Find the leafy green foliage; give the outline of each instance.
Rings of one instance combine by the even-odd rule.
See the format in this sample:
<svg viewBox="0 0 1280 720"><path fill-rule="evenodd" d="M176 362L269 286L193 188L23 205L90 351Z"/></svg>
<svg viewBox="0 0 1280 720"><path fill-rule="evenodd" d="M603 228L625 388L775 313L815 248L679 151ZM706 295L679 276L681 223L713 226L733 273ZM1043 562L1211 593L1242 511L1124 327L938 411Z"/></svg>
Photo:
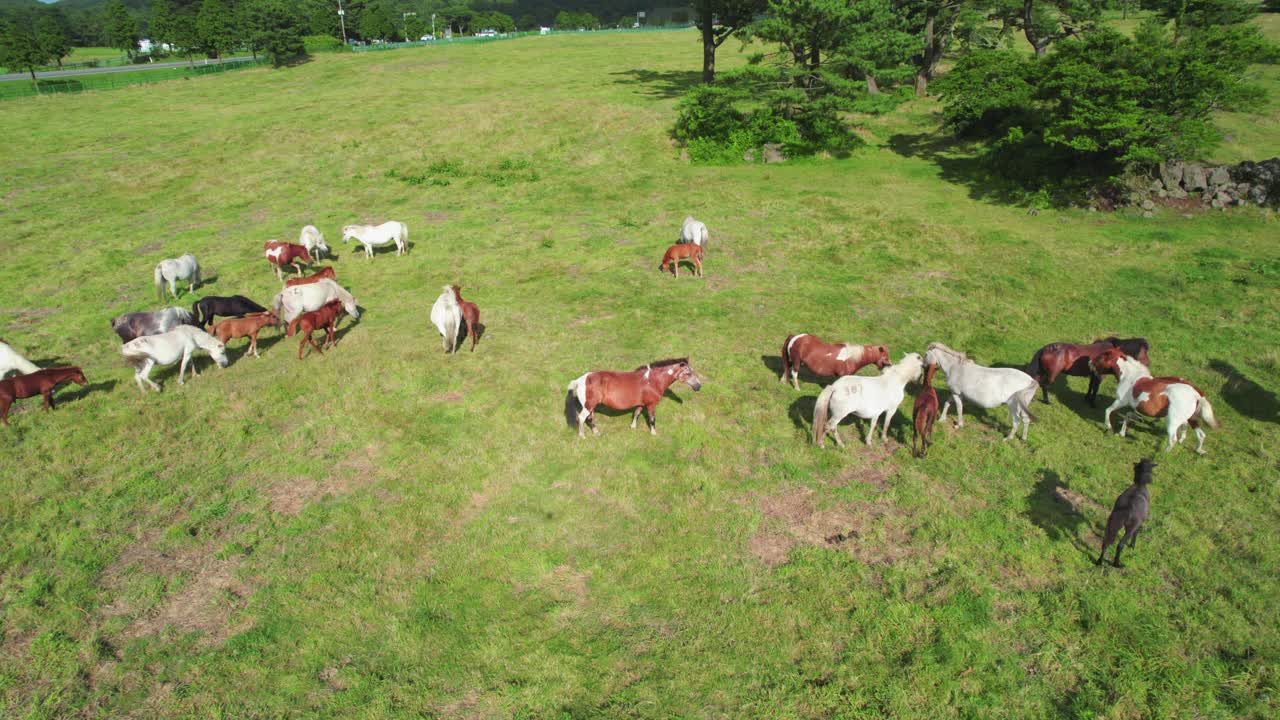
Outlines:
<svg viewBox="0 0 1280 720"><path fill-rule="evenodd" d="M298 19L287 0L246 0L242 8L251 45L271 58L273 66L280 67L304 57L307 52Z"/></svg>
<svg viewBox="0 0 1280 720"><path fill-rule="evenodd" d="M595 29L600 26L599 22L595 15L589 12L580 12L561 10L556 15L554 21L554 27L561 30L574 30L579 28L588 29Z"/></svg>
<svg viewBox="0 0 1280 720"><path fill-rule="evenodd" d="M139 37L136 20L120 0L113 0L105 7L105 33L109 46L124 51L131 56L137 49Z"/></svg>
<svg viewBox="0 0 1280 720"><path fill-rule="evenodd" d="M230 5L224 0L203 0L195 19L195 29L201 48L211 57L220 57L236 48L243 40L237 26L236 18Z"/></svg>
<svg viewBox="0 0 1280 720"><path fill-rule="evenodd" d="M52 59L51 53L41 45L38 32L30 14L26 14L11 20L0 17L0 65L29 71L35 81L35 68L45 64Z"/></svg>

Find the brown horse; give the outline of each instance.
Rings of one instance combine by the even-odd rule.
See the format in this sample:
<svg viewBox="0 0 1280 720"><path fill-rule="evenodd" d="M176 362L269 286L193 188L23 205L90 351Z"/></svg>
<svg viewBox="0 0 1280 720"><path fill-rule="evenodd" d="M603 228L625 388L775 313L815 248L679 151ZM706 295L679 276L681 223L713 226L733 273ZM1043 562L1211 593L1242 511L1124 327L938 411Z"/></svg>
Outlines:
<svg viewBox="0 0 1280 720"><path fill-rule="evenodd" d="M70 381L75 382L82 386L87 385L87 380L79 367L67 366L45 369L23 375L15 376L0 381L0 418L7 427L9 413L12 402L16 399L33 397L38 394L43 396L43 406L48 411L54 409L53 392L59 384Z"/></svg>
<svg viewBox="0 0 1280 720"><path fill-rule="evenodd" d="M246 352L250 352L256 357L260 357L256 346L258 333L265 327L278 325L277 317L269 311L247 315L242 318L228 319L218 322L212 329L212 334L225 345L229 339L248 337L251 342Z"/></svg>
<svg viewBox="0 0 1280 720"><path fill-rule="evenodd" d="M703 246L692 244L676 244L669 247L664 254L657 270L662 271L670 264L673 275L678 278L678 268L680 260L690 260L694 266L696 276L703 276L702 263L704 255Z"/></svg>
<svg viewBox="0 0 1280 720"><path fill-rule="evenodd" d="M1148 396L1134 407L1140 414L1155 418L1163 417L1167 413L1169 400L1164 391L1169 385L1182 384L1190 386L1202 397L1206 395L1198 386L1183 378L1175 376L1142 378L1135 382L1131 393L1135 399L1144 393ZM1098 354L1090 363L1090 367L1098 374L1110 374L1120 380L1119 358L1128 355L1118 347L1111 347ZM1192 427L1196 427L1194 418L1191 422Z"/></svg>
<svg viewBox="0 0 1280 720"><path fill-rule="evenodd" d="M297 285L311 284L323 279L330 279L336 281L336 273L331 266L328 266L309 276L296 278L285 281L285 286L289 287Z"/></svg>
<svg viewBox="0 0 1280 720"><path fill-rule="evenodd" d="M689 365L688 357L658 361L629 372L595 371L589 372L569 383L565 403L566 420L570 426L576 425L579 438L584 437L583 424L590 426L594 434L600 435L594 423L594 409L600 404L616 410L634 409L631 427L635 428L641 409L646 411L650 433L656 435L656 406L671 385L678 381L686 382L695 392L701 389L701 381Z"/></svg>
<svg viewBox="0 0 1280 720"><path fill-rule="evenodd" d="M315 343L311 334L316 330L322 329L326 331L326 339L325 346L330 347L336 344L335 330L337 321L345 314L345 310L340 300L332 300L317 310L301 314L289 323L287 335L291 337L300 330L304 338L299 343L298 359L302 360L304 347L309 343L317 351L323 354L323 349Z"/></svg>
<svg viewBox="0 0 1280 720"><path fill-rule="evenodd" d="M939 400L933 385L934 377L939 366L935 363L930 363L926 368L923 384L919 393L916 398L913 410L913 454L917 457L925 457L929 447L934 424L939 410ZM917 438L921 439L921 446L918 453L916 449Z"/></svg>
<svg viewBox="0 0 1280 720"><path fill-rule="evenodd" d="M467 328L467 332L471 340L471 352L473 352L480 333L480 326L479 324L480 312L476 304L463 300L460 294L460 286L454 285L449 287L451 287Z"/></svg>
<svg viewBox="0 0 1280 720"><path fill-rule="evenodd" d="M1096 406L1096 399L1103 378L1091 368L1091 361L1104 351L1113 348L1119 348L1125 353L1149 366L1148 342L1142 338L1119 339L1113 336L1084 345L1057 342L1046 345L1035 353L1025 372L1038 380L1042 389L1044 403L1049 404L1048 386L1054 383L1060 374L1090 378L1086 398L1091 406Z"/></svg>
<svg viewBox="0 0 1280 720"><path fill-rule="evenodd" d="M278 241L267 241L264 245L264 255L272 269L276 272L278 279L283 280L282 269L286 265L292 265L300 278L302 274L301 264L311 265L313 261L306 247L302 245Z"/></svg>
<svg viewBox="0 0 1280 720"><path fill-rule="evenodd" d="M789 373L795 389L799 390L798 375L802 364L816 375L827 377L838 377L855 374L863 367L873 363L881 370L890 362L888 347L884 345L856 345L841 343L829 344L810 334L803 333L795 335L789 335L784 342L781 353L782 371L780 382L785 382Z"/></svg>

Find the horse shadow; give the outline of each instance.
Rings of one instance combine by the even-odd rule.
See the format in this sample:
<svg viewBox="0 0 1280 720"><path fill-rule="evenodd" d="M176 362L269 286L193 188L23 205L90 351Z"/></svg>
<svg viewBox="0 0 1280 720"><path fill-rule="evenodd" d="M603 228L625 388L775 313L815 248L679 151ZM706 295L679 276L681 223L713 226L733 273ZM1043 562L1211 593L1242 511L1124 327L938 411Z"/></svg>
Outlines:
<svg viewBox="0 0 1280 720"><path fill-rule="evenodd" d="M792 402L788 409L788 415L797 429L806 431L810 430L811 426L817 399L817 395L802 395Z"/></svg>
<svg viewBox="0 0 1280 720"><path fill-rule="evenodd" d="M77 386L73 386L75 389L71 392L65 392L56 396L55 401L58 406L61 406L71 402L75 402L82 399L88 395L95 392L109 392L115 388L119 381L115 379L96 383L91 383L83 387Z"/></svg>
<svg viewBox="0 0 1280 720"><path fill-rule="evenodd" d="M1267 390L1257 383L1249 379L1227 361L1217 359L1209 361L1210 368L1224 377L1225 381L1220 393L1222 399L1238 413L1258 421L1273 423L1280 423L1280 401L1275 393Z"/></svg>
<svg viewBox="0 0 1280 720"><path fill-rule="evenodd" d="M781 377L782 371L782 360L780 356L766 355L761 355L762 364L776 377ZM809 371L808 367L801 365L798 377L801 382L806 383L817 384L821 386L825 386L826 377L816 375ZM788 386L791 384L789 376L785 381Z"/></svg>
<svg viewBox="0 0 1280 720"><path fill-rule="evenodd" d="M1088 524L1088 519L1067 501L1062 491L1070 489L1062 482L1058 473L1048 469L1041 469L1036 483L1026 497L1026 509L1023 514L1035 525L1043 530L1049 539L1056 542L1068 539L1074 547L1087 557L1092 558L1092 550L1080 536L1080 528Z"/></svg>
<svg viewBox="0 0 1280 720"><path fill-rule="evenodd" d="M701 81L701 73L697 71L656 71L645 69L633 69L611 73L615 77L620 77L613 83L643 87L647 89L637 91L650 96L665 99L673 99L681 97L692 87Z"/></svg>
<svg viewBox="0 0 1280 720"><path fill-rule="evenodd" d="M257 348L260 355L266 352L272 347L286 338L286 329L282 328L278 331L269 335L264 332L260 332L257 343ZM229 366L234 364L246 357L252 357L250 351L251 343L248 338L239 338L243 343L234 358L229 364ZM228 347L228 355L236 350Z"/></svg>

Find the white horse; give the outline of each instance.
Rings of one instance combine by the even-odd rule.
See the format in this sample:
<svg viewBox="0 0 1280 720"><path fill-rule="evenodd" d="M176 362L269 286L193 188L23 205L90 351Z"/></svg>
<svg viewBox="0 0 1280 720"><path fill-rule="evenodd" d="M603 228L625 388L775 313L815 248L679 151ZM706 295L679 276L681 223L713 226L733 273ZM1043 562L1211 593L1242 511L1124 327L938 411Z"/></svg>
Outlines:
<svg viewBox="0 0 1280 720"><path fill-rule="evenodd" d="M168 292L177 298L175 283L178 280L187 280L189 285L188 292L192 292L195 284L201 282L199 265L194 255L187 253L178 258L162 260L154 269L154 283L158 296L162 301L166 299L164 292L164 283L168 282Z"/></svg>
<svg viewBox="0 0 1280 720"><path fill-rule="evenodd" d="M444 352L451 353L455 351L459 332L462 322L462 313L452 286L446 285L432 307L430 317L431 321L441 333ZM469 328L468 332L475 332Z"/></svg>
<svg viewBox="0 0 1280 720"><path fill-rule="evenodd" d="M957 409L957 428L963 428L963 397L985 409L1004 404L1009 408L1012 426L1005 440L1012 439L1022 424L1022 439L1026 442L1029 425L1034 419L1028 408L1039 386L1037 380L1021 370L1010 368L992 368L978 365L963 353L951 349L941 343L934 342L927 347L925 363L937 363L945 374L951 394L943 406L939 420L944 422L953 399Z"/></svg>
<svg viewBox="0 0 1280 720"><path fill-rule="evenodd" d="M871 421L864 441L870 446L879 416L885 415L881 443L887 441L887 430L905 394L905 386L922 375L923 363L919 353L906 353L898 364L887 365L879 376L844 376L824 389L819 396L815 407L813 423L813 439L820 447L824 447L825 436L829 433L834 436L838 446L844 447L838 431L838 423L850 413Z"/></svg>
<svg viewBox="0 0 1280 720"><path fill-rule="evenodd" d="M308 225L303 228L299 237L298 243L304 246L312 257L318 260L324 254L330 254L330 250L324 240L322 233L314 225Z"/></svg>
<svg viewBox="0 0 1280 720"><path fill-rule="evenodd" d="M1185 442L1187 426L1194 428L1198 441L1196 452L1201 455L1205 454L1203 447L1206 434L1198 425L1198 420L1214 428L1219 427L1211 404L1196 387L1177 378L1153 378L1148 368L1139 361L1127 355L1116 359L1120 374L1115 402L1105 410L1104 423L1109 433L1112 429L1110 419L1113 411L1120 408L1137 409L1141 414L1156 417L1162 412L1167 412L1167 441L1166 452L1172 449L1175 443ZM1126 436L1128 422L1135 415L1126 411L1119 435Z"/></svg>
<svg viewBox="0 0 1280 720"><path fill-rule="evenodd" d="M343 227L343 240L344 245L349 239L354 239L363 245L367 259L371 259L374 247L394 243L396 247L398 256L405 252L408 239L407 224L395 221L389 221L377 226L363 225L350 225Z"/></svg>
<svg viewBox="0 0 1280 720"><path fill-rule="evenodd" d="M17 371L18 374L28 374L41 369L32 363L20 354L4 341L0 339L0 379L2 379L12 371Z"/></svg>
<svg viewBox="0 0 1280 720"><path fill-rule="evenodd" d="M287 287L275 296L272 303L272 310L282 324L287 324L302 313L318 310L331 300L340 300L348 314L354 319L360 318L357 303L352 294L330 279L323 279L314 283Z"/></svg>
<svg viewBox="0 0 1280 720"><path fill-rule="evenodd" d="M708 230L704 223L696 220L693 217L689 216L684 219L678 241L679 244L692 243L703 247L709 238Z"/></svg>
<svg viewBox="0 0 1280 720"><path fill-rule="evenodd" d="M185 384L184 375L189 362L194 376L199 376L191 356L197 349L206 350L220 367L227 367L228 361L224 344L201 329L185 324L162 334L139 337L122 345L122 353L127 363L135 368L135 380L140 390L145 393L144 381L158 392L162 389L148 377L155 365L168 365L181 360L179 384Z"/></svg>

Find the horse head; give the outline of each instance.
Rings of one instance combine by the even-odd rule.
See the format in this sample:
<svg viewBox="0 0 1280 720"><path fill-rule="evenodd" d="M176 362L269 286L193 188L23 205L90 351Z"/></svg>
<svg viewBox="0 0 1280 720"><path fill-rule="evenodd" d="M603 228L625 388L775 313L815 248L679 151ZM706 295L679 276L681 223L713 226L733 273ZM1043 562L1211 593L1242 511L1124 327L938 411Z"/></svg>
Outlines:
<svg viewBox="0 0 1280 720"><path fill-rule="evenodd" d="M342 228L343 238L342 236L342 241L344 244L354 237L353 230L360 226L354 225L347 225Z"/></svg>
<svg viewBox="0 0 1280 720"><path fill-rule="evenodd" d="M214 342L206 347L210 355L215 361L220 368L226 368L229 362L225 349L225 344L220 341L214 340Z"/></svg>
<svg viewBox="0 0 1280 720"><path fill-rule="evenodd" d="M883 370L886 365L890 364L890 358L887 346L883 345L871 346L871 351L874 356L874 362L879 370Z"/></svg>
<svg viewBox="0 0 1280 720"><path fill-rule="evenodd" d="M689 364L687 359L681 359L677 365L676 380L684 382L695 391L700 391L702 383L698 375L694 372Z"/></svg>
<svg viewBox="0 0 1280 720"><path fill-rule="evenodd" d="M1124 352L1117 347L1111 347L1096 355L1090 362L1090 366L1093 372L1100 374L1108 373L1113 374L1118 378L1120 377L1120 362L1122 358L1126 357Z"/></svg>
<svg viewBox="0 0 1280 720"><path fill-rule="evenodd" d="M919 382L923 377L925 364L919 353L905 353L898 363L892 366L894 368L901 368L905 376L902 381L914 381Z"/></svg>
<svg viewBox="0 0 1280 720"><path fill-rule="evenodd" d="M68 378L81 386L85 386L88 384L81 368L77 367L73 367L74 373Z"/></svg>

